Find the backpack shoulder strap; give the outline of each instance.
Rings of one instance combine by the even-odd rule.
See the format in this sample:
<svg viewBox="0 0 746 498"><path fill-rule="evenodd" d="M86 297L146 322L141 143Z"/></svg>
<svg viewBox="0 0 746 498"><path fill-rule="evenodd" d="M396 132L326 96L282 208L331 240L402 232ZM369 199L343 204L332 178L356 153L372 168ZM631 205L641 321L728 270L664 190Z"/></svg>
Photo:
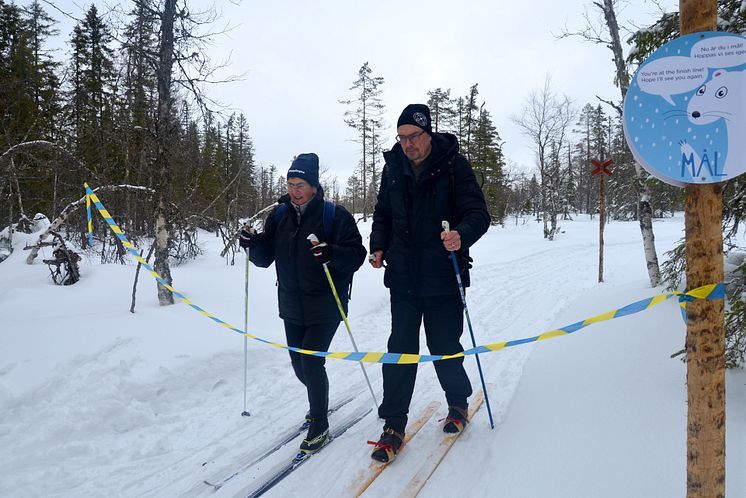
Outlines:
<svg viewBox="0 0 746 498"><path fill-rule="evenodd" d="M275 210L273 216L275 224L276 225L278 225L284 216L286 211L287 211L288 205L284 203L281 203Z"/></svg>
<svg viewBox="0 0 746 498"><path fill-rule="evenodd" d="M324 201L323 216L322 222L325 237L325 241L331 241L332 238L334 221L336 206L332 201ZM288 205L282 202L275 210L273 216L275 224L279 224L288 209Z"/></svg>
<svg viewBox="0 0 746 498"><path fill-rule="evenodd" d="M325 241L331 242L333 234L333 228L336 206L333 202L326 200L324 201L323 220L322 219L325 237Z"/></svg>

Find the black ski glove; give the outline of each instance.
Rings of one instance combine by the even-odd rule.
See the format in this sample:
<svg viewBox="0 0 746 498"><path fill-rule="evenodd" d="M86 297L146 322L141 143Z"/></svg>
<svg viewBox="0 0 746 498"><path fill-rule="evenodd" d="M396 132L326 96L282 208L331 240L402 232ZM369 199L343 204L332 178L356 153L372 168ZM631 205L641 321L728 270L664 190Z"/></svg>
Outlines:
<svg viewBox="0 0 746 498"><path fill-rule="evenodd" d="M239 246L245 249L249 248L250 249L256 246L257 242L256 231L250 227L246 227L241 230L239 237Z"/></svg>
<svg viewBox="0 0 746 498"><path fill-rule="evenodd" d="M319 264L322 265L330 262L333 256L333 247L329 245L324 242L311 247L310 249L314 256L314 260Z"/></svg>

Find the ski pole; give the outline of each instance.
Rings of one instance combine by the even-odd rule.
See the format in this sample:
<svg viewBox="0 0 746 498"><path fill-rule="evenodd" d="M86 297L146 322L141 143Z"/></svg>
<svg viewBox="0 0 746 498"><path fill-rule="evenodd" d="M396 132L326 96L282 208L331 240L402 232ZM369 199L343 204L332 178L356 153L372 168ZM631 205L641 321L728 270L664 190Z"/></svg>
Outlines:
<svg viewBox="0 0 746 498"><path fill-rule="evenodd" d="M250 248L245 248L245 289L244 332L248 333L249 303L249 278L250 256ZM243 410L241 415L249 418L250 414L247 409L247 389L248 351L247 343L248 339L244 333L244 381L243 404Z"/></svg>
<svg viewBox="0 0 746 498"><path fill-rule="evenodd" d="M344 322L353 346L355 353L359 352L347 318L342 306L339 296L328 268L328 264L324 262L323 266L325 273L338 307L339 311ZM359 363L369 389L376 411L378 408L378 404L373 390L363 363ZM319 241L315 234L310 234L307 238L314 246L319 244Z"/></svg>
<svg viewBox="0 0 746 498"><path fill-rule="evenodd" d="M465 290L461 279L460 272L454 251L449 251L454 267L461 298L470 334L473 347L476 347L476 343L465 296ZM478 354L475 354L477 364L481 383L483 389L485 401L487 408L491 430L495 428L486 386ZM442 227L445 232L449 232L450 230L448 221L443 220L442 223Z"/></svg>

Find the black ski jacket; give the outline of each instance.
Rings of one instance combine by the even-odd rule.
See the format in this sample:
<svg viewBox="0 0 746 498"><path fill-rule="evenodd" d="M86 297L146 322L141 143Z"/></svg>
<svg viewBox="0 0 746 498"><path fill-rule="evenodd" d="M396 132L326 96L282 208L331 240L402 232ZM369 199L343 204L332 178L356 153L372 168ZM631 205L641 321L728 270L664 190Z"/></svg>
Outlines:
<svg viewBox="0 0 746 498"><path fill-rule="evenodd" d="M336 205L331 242L324 240L323 215L323 190L319 187L317 194L309 203L298 223L297 212L288 195L282 196L278 201L289 205L282 218L275 224L274 211L268 216L263 234L257 234L257 243L250 251L250 260L257 266L266 268L275 262L278 285L279 316L283 319L301 325L308 325L338 321L342 320L339 310L322 265L315 262L307 238L312 232L322 241L332 246L333 252L328 267L346 314L352 276L361 266L366 256L366 251L353 216L342 206Z"/></svg>
<svg viewBox="0 0 746 498"><path fill-rule="evenodd" d="M468 250L487 230L490 224L490 216L480 187L466 158L458 153L458 142L453 134L432 133L432 152L425 160L418 182L409 162L398 142L390 151L384 153L385 165L375 208L370 239L370 252L383 249L385 266L384 284L391 289L422 297L459 293L452 260L440 238L442 220L448 220L451 229L459 231L462 246L457 256L463 284L469 286L469 260Z"/></svg>

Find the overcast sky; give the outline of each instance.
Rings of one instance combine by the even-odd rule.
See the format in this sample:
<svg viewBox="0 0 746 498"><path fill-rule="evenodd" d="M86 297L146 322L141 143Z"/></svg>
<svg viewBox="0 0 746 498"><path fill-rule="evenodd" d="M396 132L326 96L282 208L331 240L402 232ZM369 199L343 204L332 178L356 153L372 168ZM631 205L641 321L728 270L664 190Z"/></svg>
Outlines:
<svg viewBox="0 0 746 498"><path fill-rule="evenodd" d="M509 118L518 115L530 91L541 87L549 74L556 90L571 97L580 108L587 102L598 103L596 95L609 100L619 100L619 90L612 85L613 65L609 48L575 39L556 39L563 29L578 30L584 25L583 12L600 25L604 22L588 0L528 0L509 2L486 0L375 1L323 0L308 2L298 0L236 1L219 0L214 4L221 17L215 29L229 23L233 30L216 38L210 51L215 61L231 57L223 76L244 74L242 81L212 87L207 91L219 101L247 115L259 165L275 164L283 174L295 154L315 151L329 170L343 185L359 159L359 146L353 142L355 131L345 125L342 118L347 107L337 101L353 97L350 87L363 63L368 62L374 76L384 77L383 95L389 129L384 132L388 149L394 142L396 118L406 104L427 101L427 90L450 87L452 97L466 95L470 86L478 82L480 103L484 100L503 142L506 160L533 172L535 159L530 144ZM618 11L620 25L629 27L631 22L643 27L659 16L659 8L650 0L623 2ZM54 3L80 19L90 3L62 0ZM64 39L68 40L73 22L68 18L58 26ZM676 0L663 0L662 5L670 10L679 8ZM102 12L109 11L113 3L96 2ZM206 2L190 0L195 10ZM51 15L63 19L59 13L48 9Z"/></svg>

